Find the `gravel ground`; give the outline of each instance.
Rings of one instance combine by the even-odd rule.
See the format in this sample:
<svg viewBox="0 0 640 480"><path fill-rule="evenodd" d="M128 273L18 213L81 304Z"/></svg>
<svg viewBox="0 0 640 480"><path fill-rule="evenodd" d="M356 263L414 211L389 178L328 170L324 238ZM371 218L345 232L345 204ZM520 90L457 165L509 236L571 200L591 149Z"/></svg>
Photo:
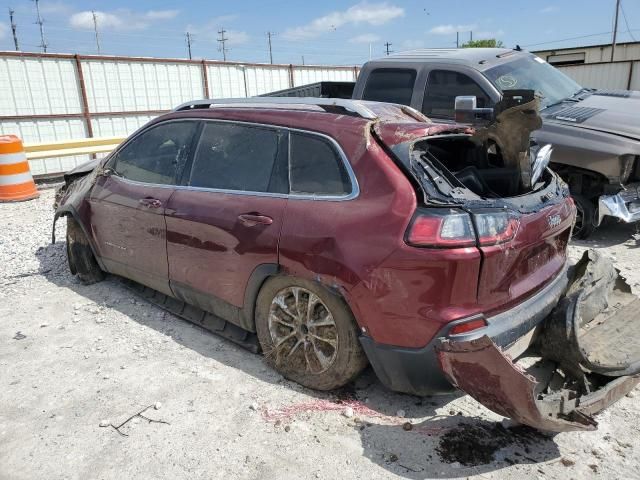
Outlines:
<svg viewBox="0 0 640 480"><path fill-rule="evenodd" d="M504 420L463 395L420 398L387 392L368 370L352 386L334 394L319 394L287 381L264 365L262 359L138 298L113 277L93 286L83 286L67 271L63 221L58 226L59 243L50 245L53 191L47 189L37 201L0 205L0 421L0 479L253 478L476 478L640 478L640 403L633 393L599 416L599 431L546 436L526 428L504 428ZM640 289L640 257L632 226L610 224L590 241L570 248L575 258L584 247L596 247L612 257L637 294ZM109 425L118 425L150 405L149 409L129 421L118 431Z"/></svg>

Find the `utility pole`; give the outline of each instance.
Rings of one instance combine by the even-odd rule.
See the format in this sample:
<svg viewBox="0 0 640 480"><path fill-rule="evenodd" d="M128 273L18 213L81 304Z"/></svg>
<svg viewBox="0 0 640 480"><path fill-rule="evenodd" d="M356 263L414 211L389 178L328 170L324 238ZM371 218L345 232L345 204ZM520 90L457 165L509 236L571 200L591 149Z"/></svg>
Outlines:
<svg viewBox="0 0 640 480"><path fill-rule="evenodd" d="M17 26L14 21L14 15L15 11L10 8L9 9L10 23L12 31L15 49L17 51L19 51L19 47L17 35Z"/></svg>
<svg viewBox="0 0 640 480"><path fill-rule="evenodd" d="M228 39L228 38L224 36L227 31L223 28L217 33L221 36L217 40L220 44L219 51L222 51L223 55L223 60L226 61L227 59L226 55L228 50L226 47L226 43L225 43Z"/></svg>
<svg viewBox="0 0 640 480"><path fill-rule="evenodd" d="M459 32L456 32L456 48L459 48Z"/></svg>
<svg viewBox="0 0 640 480"><path fill-rule="evenodd" d="M275 34L271 32L267 32L268 40L269 51L270 63L273 64L272 47L272 35L276 35Z"/></svg>
<svg viewBox="0 0 640 480"><path fill-rule="evenodd" d="M35 1L37 17L37 21L35 23L40 26L39 27L40 34L41 38L41 44L39 45L43 50L44 53L48 52L47 51L47 44L45 40L43 26L44 21L43 20L40 14L39 5L39 0L33 0Z"/></svg>
<svg viewBox="0 0 640 480"><path fill-rule="evenodd" d="M610 61L613 63L616 44L617 35L618 23L618 19L620 4L620 0L616 0L616 5L614 25L612 42L611 55Z"/></svg>
<svg viewBox="0 0 640 480"><path fill-rule="evenodd" d="M188 51L188 56L191 61L192 58L192 48L191 50L193 39L192 40L192 35L190 32L186 32L185 36L186 36L187 45Z"/></svg>
<svg viewBox="0 0 640 480"><path fill-rule="evenodd" d="M470 42L473 42L473 33L474 32L470 31Z"/></svg>
<svg viewBox="0 0 640 480"><path fill-rule="evenodd" d="M92 10L92 15L94 28L96 45L98 54L101 52L99 37L98 31L97 18L96 12Z"/></svg>
<svg viewBox="0 0 640 480"><path fill-rule="evenodd" d="M302 64L304 67L305 63L305 59L303 54L302 56Z"/></svg>
<svg viewBox="0 0 640 480"><path fill-rule="evenodd" d="M387 56L391 54L389 53L392 53L392 50L390 50L390 45L391 47L392 43L387 42L384 44L386 48L386 54Z"/></svg>

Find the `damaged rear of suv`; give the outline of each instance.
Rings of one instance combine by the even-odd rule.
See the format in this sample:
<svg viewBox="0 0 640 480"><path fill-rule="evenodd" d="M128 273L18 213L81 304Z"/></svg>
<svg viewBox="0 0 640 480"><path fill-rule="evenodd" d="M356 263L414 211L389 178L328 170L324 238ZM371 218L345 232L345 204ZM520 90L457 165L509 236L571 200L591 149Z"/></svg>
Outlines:
<svg viewBox="0 0 640 480"><path fill-rule="evenodd" d="M410 349L378 344L365 336L361 339L369 358L382 381L395 390L420 394L445 390L445 379L495 412L547 431L594 429L597 423L592 416L634 388L639 381L640 359L635 335L627 336L632 330L640 303L608 261L590 250L577 265L569 266L566 255L576 210L565 183L547 167L553 147L529 144L529 133L540 127L536 98L526 92L515 92L497 109L496 120L485 127L470 131L446 129L421 138L407 139L407 133L388 125L379 125L375 132L386 143L406 172L412 175L424 197L405 238L408 246L451 260L467 257L467 266L477 261L477 285L459 285L458 295L475 290L475 302L457 305L449 301L448 308L439 311L442 325L425 347ZM443 314L456 316L449 322Z"/></svg>

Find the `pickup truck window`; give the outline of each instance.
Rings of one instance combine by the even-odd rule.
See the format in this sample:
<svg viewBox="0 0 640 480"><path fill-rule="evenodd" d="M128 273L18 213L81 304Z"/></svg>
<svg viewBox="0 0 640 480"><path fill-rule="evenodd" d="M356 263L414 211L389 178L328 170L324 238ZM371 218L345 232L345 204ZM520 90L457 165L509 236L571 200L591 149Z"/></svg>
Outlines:
<svg viewBox="0 0 640 480"><path fill-rule="evenodd" d="M459 72L443 70L434 70L429 73L422 109L422 112L429 117L452 119L454 118L454 106L456 96L473 95L477 97L477 106L483 108L489 105L490 99L477 83L468 76Z"/></svg>
<svg viewBox="0 0 640 480"><path fill-rule="evenodd" d="M363 99L366 100L395 103L406 105L410 105L417 72L412 69L386 69L376 69L371 72L367 80L363 94Z"/></svg>

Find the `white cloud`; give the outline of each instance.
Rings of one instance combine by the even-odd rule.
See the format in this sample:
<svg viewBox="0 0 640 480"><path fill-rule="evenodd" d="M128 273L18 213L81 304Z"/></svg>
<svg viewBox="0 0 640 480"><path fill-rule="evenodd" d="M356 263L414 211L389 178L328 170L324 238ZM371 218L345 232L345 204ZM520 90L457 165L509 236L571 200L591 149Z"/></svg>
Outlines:
<svg viewBox="0 0 640 480"><path fill-rule="evenodd" d="M457 32L468 32L474 30L477 26L472 24L470 25L456 25L449 24L445 25L439 25L430 29L428 33L438 35L449 35L454 34Z"/></svg>
<svg viewBox="0 0 640 480"><path fill-rule="evenodd" d="M549 6L542 8L540 11L540 13L545 14L554 12L558 10L558 7L556 6Z"/></svg>
<svg viewBox="0 0 640 480"><path fill-rule="evenodd" d="M359 35L354 37L349 40L350 43L372 43L380 41L381 37L377 35L368 33L370 34L365 34Z"/></svg>
<svg viewBox="0 0 640 480"><path fill-rule="evenodd" d="M287 29L282 36L289 40L296 40L314 38L326 33L347 25L359 25L364 24L376 26L382 25L396 18L404 16L404 9L400 7L386 3L369 3L365 1L352 6L346 10L342 11L336 11L315 19L306 25Z"/></svg>
<svg viewBox="0 0 640 480"><path fill-rule="evenodd" d="M145 13L145 17L151 20L169 20L175 18L181 11L174 9L172 10L151 10Z"/></svg>
<svg viewBox="0 0 640 480"><path fill-rule="evenodd" d="M99 29L128 30L140 30L145 29L155 22L172 19L179 14L179 10L152 10L142 13L138 13L125 9L120 9L112 12L95 11L97 25ZM73 28L82 29L93 29L93 11L83 11L71 15L69 22Z"/></svg>
<svg viewBox="0 0 640 480"><path fill-rule="evenodd" d="M228 30L225 34L228 39L226 43L230 48L237 45L241 45L246 43L250 40L250 36L246 32L242 31Z"/></svg>
<svg viewBox="0 0 640 480"><path fill-rule="evenodd" d="M474 39L492 39L497 38L503 36L505 32L501 29L497 31L481 31L473 32L473 35Z"/></svg>

